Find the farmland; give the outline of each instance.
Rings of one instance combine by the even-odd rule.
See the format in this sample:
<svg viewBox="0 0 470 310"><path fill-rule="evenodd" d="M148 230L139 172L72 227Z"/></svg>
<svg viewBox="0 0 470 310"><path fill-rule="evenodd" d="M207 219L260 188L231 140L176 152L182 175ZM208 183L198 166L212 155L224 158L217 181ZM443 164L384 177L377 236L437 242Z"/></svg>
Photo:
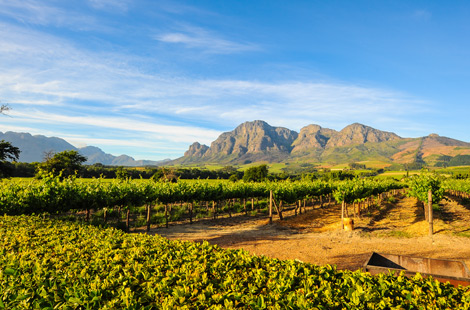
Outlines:
<svg viewBox="0 0 470 310"><path fill-rule="evenodd" d="M195 309L213 308L272 309L339 309L343 308L386 309L393 307L410 309L422 306L438 309L465 309L470 304L470 291L466 288L457 288L418 276L411 279L390 275L372 276L357 270L371 250L428 256L467 259L470 253L467 245L470 215L468 202L469 182L464 180L441 180L434 176L423 175L422 180L435 182L441 190L447 190L451 200L435 201L435 236L428 238L423 209L415 198L405 196L406 191L415 192L414 183L389 180L356 179L348 181L292 181L255 183L198 181L172 183L137 180L87 181L49 176L37 181L2 182L0 208L6 215L0 221L2 258L0 264L1 307L7 309L136 309L180 308ZM354 232L342 231L340 221L342 216L355 217Z"/></svg>

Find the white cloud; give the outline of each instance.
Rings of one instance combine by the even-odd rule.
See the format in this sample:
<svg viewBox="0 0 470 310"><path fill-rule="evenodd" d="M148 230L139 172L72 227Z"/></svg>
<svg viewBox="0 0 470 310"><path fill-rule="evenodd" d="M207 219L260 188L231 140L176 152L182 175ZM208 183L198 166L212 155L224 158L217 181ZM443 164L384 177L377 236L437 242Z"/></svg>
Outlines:
<svg viewBox="0 0 470 310"><path fill-rule="evenodd" d="M192 143L198 139L207 143L215 139L221 133L218 131L189 126L161 125L130 118L117 117L95 116L88 115L84 116L74 116L49 113L44 113L40 111L34 111L34 113L11 111L10 115L20 120L28 122L46 123L50 125L55 123L66 124L73 126L89 126L95 128L94 130L98 130L98 128L107 128L125 131L142 132L153 134L161 140L165 140L171 142L181 142Z"/></svg>
<svg viewBox="0 0 470 310"><path fill-rule="evenodd" d="M62 9L56 6L47 5L44 1L28 0L16 1L0 0L0 14L14 19L22 23L40 25L44 26L49 25L71 27L78 30L96 29L97 24L94 18L68 10Z"/></svg>
<svg viewBox="0 0 470 310"><path fill-rule="evenodd" d="M259 46L249 43L241 43L234 41L221 38L214 34L213 34L206 30L198 27L190 26L185 26L179 31L163 33L155 36L155 39L164 43L181 44L189 48L200 49L208 53L219 54L226 54L260 50Z"/></svg>
<svg viewBox="0 0 470 310"><path fill-rule="evenodd" d="M130 5L128 0L88 0L90 4L93 8L102 10L107 9L105 10L112 9L117 10L121 12L125 12L128 10L129 6Z"/></svg>
<svg viewBox="0 0 470 310"><path fill-rule="evenodd" d="M16 126L10 118L5 118L1 128L25 128L24 132L39 132L33 128L43 128L43 134L53 135L52 126L68 126L84 133L82 138L76 138L83 143L87 139L109 145L121 141L122 145L132 147L143 141L150 141L163 149L163 144L179 152L182 143L190 144L195 141L208 144L220 135L220 131L206 128L220 128L230 130L242 122L261 118L274 126L283 126L295 130L312 123L336 129L356 121L385 130L383 124L403 123L403 119L415 117L431 107L429 102L422 101L400 92L361 85L323 81L281 81L273 82L230 79L202 79L186 77L181 74L166 74L148 70L144 72L133 62L151 66L153 58L140 59L120 52L108 53L85 50L66 40L37 31L0 22L0 93L2 102L14 103L12 114L15 118ZM231 53L258 48L249 44L242 44L220 38L199 28L183 28L184 31L161 34L159 39L164 42L182 44L191 48L207 49L212 53ZM125 131L134 133L131 138L97 137L104 129L121 133ZM194 124L208 124L205 128ZM61 129L60 133L65 135L68 131ZM19 121L27 125L18 127ZM419 118L414 121L419 125Z"/></svg>

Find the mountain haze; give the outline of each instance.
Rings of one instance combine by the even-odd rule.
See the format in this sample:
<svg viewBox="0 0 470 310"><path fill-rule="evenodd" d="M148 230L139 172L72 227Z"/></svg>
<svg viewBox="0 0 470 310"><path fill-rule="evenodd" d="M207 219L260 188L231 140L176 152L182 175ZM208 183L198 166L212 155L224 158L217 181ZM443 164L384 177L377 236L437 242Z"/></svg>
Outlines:
<svg viewBox="0 0 470 310"><path fill-rule="evenodd" d="M138 160L126 155L115 156L104 152L99 147L89 146L81 148L77 148L63 139L55 137L48 137L41 135L32 135L28 133L6 132L4 133L0 132L0 140L4 140L9 142L14 146L19 148L21 152L19 159L20 162L42 162L45 154L49 152L57 153L67 150L75 150L87 158L87 162L84 164L91 164L100 163L105 165L120 166L134 166L157 165L167 161L167 160L161 162L157 161L143 160Z"/></svg>

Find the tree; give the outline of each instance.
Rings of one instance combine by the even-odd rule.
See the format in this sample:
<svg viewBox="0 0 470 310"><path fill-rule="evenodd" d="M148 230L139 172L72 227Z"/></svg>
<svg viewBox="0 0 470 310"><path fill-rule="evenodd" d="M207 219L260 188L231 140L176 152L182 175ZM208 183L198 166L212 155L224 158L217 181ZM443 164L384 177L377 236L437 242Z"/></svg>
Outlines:
<svg viewBox="0 0 470 310"><path fill-rule="evenodd" d="M71 150L57 153L52 156L48 153L44 161L40 166L40 169L45 172L51 173L54 175L58 175L62 173L62 176L65 177L72 175L81 170L83 163L88 159L77 152L79 151Z"/></svg>
<svg viewBox="0 0 470 310"><path fill-rule="evenodd" d="M259 166L251 167L247 169L244 173L243 177L243 181L249 181L260 182L266 179L268 175L268 170L267 165L261 165Z"/></svg>
<svg viewBox="0 0 470 310"><path fill-rule="evenodd" d="M9 161L13 161L18 160L20 152L19 148L13 146L11 143L1 139L0 144L0 176L1 178L11 176L11 175L13 171L13 167Z"/></svg>
<svg viewBox="0 0 470 310"><path fill-rule="evenodd" d="M11 109L8 105L4 104L3 103L0 107L0 114L4 114L5 112L10 110Z"/></svg>

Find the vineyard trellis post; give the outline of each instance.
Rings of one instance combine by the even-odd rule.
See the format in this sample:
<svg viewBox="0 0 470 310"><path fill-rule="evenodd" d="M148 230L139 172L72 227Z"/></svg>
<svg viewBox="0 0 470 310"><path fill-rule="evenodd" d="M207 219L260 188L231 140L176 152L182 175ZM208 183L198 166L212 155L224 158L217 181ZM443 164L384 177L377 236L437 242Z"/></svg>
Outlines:
<svg viewBox="0 0 470 310"><path fill-rule="evenodd" d="M345 202L343 199L342 203L341 214L341 222L342 228L344 231L344 222L345 206Z"/></svg>
<svg viewBox="0 0 470 310"><path fill-rule="evenodd" d="M127 207L126 222L126 230L129 234L130 230L130 207Z"/></svg>
<svg viewBox="0 0 470 310"><path fill-rule="evenodd" d="M273 220L272 222L272 211L273 195L272 190L270 190L269 205L269 224L272 224Z"/></svg>
<svg viewBox="0 0 470 310"><path fill-rule="evenodd" d="M146 221L147 229L146 227L147 233L150 231L151 222L150 224L151 214L151 204L148 204L147 207L147 216Z"/></svg>
<svg viewBox="0 0 470 310"><path fill-rule="evenodd" d="M165 227L168 228L169 228L168 219L168 204L165 204Z"/></svg>
<svg viewBox="0 0 470 310"><path fill-rule="evenodd" d="M432 200L432 192L430 189L428 192L428 209L429 227L429 234L432 238L433 232L433 217Z"/></svg>

